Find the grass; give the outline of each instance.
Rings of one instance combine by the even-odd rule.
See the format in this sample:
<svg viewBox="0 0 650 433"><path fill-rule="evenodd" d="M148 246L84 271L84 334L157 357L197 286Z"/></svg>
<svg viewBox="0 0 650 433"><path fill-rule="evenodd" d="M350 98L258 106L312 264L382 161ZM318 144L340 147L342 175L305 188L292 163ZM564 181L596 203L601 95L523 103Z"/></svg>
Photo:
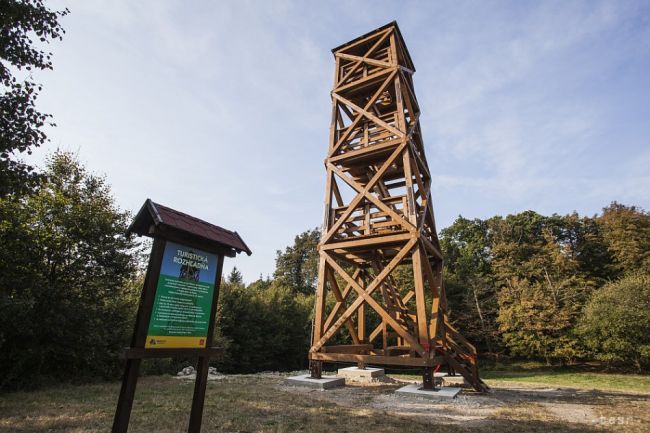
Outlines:
<svg viewBox="0 0 650 433"><path fill-rule="evenodd" d="M554 368L535 363L519 363L505 366L501 365L494 367L481 369L480 375L483 380L490 385L511 385L518 384L562 387L586 390L617 391L624 392L650 393L650 375L626 374L606 373L580 370L574 367ZM399 374L395 376L407 379L421 379L420 376L409 374Z"/></svg>
<svg viewBox="0 0 650 433"><path fill-rule="evenodd" d="M314 399L296 398L296 395L278 390L277 381L260 377L242 377L237 379L209 383L204 409L203 432L287 432L291 431L320 432L338 431L343 432L371 430L378 433L395 431L403 427L406 418L391 416L383 411L378 413L352 407L342 407L330 402ZM77 386L62 386L34 392L22 392L0 395L0 433L59 432L109 432L119 388L117 383ZM179 381L169 377L160 376L140 378L128 432L180 432L186 430L194 382ZM436 431L445 432L460 432L459 428L452 426L442 429L431 430L428 424L409 420L409 431L418 432Z"/></svg>
<svg viewBox="0 0 650 433"><path fill-rule="evenodd" d="M547 432L644 431L638 420L646 421L650 406L647 396L626 396L622 394L604 394L582 398L581 404L588 404L595 417L604 417L605 423L600 425L575 424L546 410L548 401L519 401L518 397L504 405L488 405L489 413L476 422L442 422L436 414L468 414L475 409L472 403L426 406L415 414L411 407L399 410L400 399L394 398L392 387L376 387L372 389L346 388L335 392L295 391L283 386L282 376L230 376L229 378L209 383L206 396L203 426L203 432L288 432L299 431L319 433L332 431L386 433L396 431L453 433L460 432L478 432L488 428L494 433L527 432ZM110 430L119 388L118 382L74 386L62 385L31 392L0 393L0 433L85 432L105 432ZM177 380L168 376L150 376L139 379L129 432L179 432L186 431L194 382ZM492 371L486 373L490 381L502 382L519 381L538 384L576 387L584 385L591 388L592 381L603 390L603 384L611 387L627 378L637 391L647 390L648 379L615 375L555 374L551 372L506 372ZM620 416L628 416L635 424L617 425ZM564 401L556 401L554 410L563 409ZM498 395L481 399L499 399Z"/></svg>
<svg viewBox="0 0 650 433"><path fill-rule="evenodd" d="M650 375L617 374L586 372L579 372L563 370L518 371L489 370L482 372L482 377L489 384L523 383L550 386L567 387L579 389L591 389L596 390L630 392L650 393Z"/></svg>

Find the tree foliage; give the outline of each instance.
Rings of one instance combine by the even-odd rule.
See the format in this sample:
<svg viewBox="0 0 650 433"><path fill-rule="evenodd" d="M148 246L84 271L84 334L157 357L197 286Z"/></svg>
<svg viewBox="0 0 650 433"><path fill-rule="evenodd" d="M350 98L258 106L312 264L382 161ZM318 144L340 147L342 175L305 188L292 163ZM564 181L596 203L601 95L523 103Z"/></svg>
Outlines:
<svg viewBox="0 0 650 433"><path fill-rule="evenodd" d="M458 326L462 328L466 336L477 345L479 349L493 353L499 352L501 345L497 321L498 307L490 257L488 222L477 219L471 220L459 217L452 226L442 230L440 239L445 261L445 282L451 320Z"/></svg>
<svg viewBox="0 0 650 433"><path fill-rule="evenodd" d="M297 294L290 288L277 281L269 284L256 284L257 290L239 284L225 283L221 293L216 328L216 344L225 347L225 356L216 363L217 367L224 372L289 371L304 368L306 364L306 355L309 345L311 325L310 317L313 306L313 296Z"/></svg>
<svg viewBox="0 0 650 433"><path fill-rule="evenodd" d="M627 206L614 202L610 206L606 207L598 220L603 229L603 237L607 247L614 259L610 267L615 275L620 275L640 269L650 269L650 213L635 206Z"/></svg>
<svg viewBox="0 0 650 433"><path fill-rule="evenodd" d="M581 356L579 343L572 331L579 317L581 309L594 285L580 270L579 256L576 252L579 226L572 226L559 216L545 217L533 212L525 212L521 214L493 220L492 263L499 288L498 296L499 306L499 327L504 341L513 354L543 358L548 362L554 360L569 361Z"/></svg>
<svg viewBox="0 0 650 433"><path fill-rule="evenodd" d="M607 284L598 290L587 304L578 329L586 345L592 352L597 359L604 361L611 365L630 365L640 371L649 368L650 362L650 274L641 272L631 273L619 280Z"/></svg>
<svg viewBox="0 0 650 433"><path fill-rule="evenodd" d="M287 286L296 293L311 294L315 291L318 268L318 257L317 246L320 239L320 231L316 228L302 233L296 236L293 245L286 247L285 252L277 250L276 267L274 275L275 279Z"/></svg>
<svg viewBox="0 0 650 433"><path fill-rule="evenodd" d="M445 258L445 274L449 303L450 317L468 337L478 343L479 348L493 353L545 360L549 362L566 362L589 356L583 338L576 330L586 304L596 289L626 273L648 268L648 257L650 253L650 218L646 212L636 207L612 203L600 216L582 217L576 214L545 216L529 211L503 217L498 216L483 220L470 220L460 217L441 233L441 244Z"/></svg>
<svg viewBox="0 0 650 433"><path fill-rule="evenodd" d="M132 319L140 288L133 282L137 272L137 244L124 236L130 216L116 207L105 179L89 173L70 153L54 153L47 163L47 179L29 196L17 198L13 195L0 200L0 242L3 246L0 251L0 368L3 372L0 387L9 388L35 382L41 377L68 379L74 376L112 377L119 367L118 353L127 341L132 327Z"/></svg>
<svg viewBox="0 0 650 433"><path fill-rule="evenodd" d="M228 276L227 281L229 284L239 286L243 285L243 277L242 273L238 270L236 266L232 268L232 270Z"/></svg>
<svg viewBox="0 0 650 433"><path fill-rule="evenodd" d="M0 5L0 82L2 86L0 93L0 197L15 191L27 191L39 177L31 166L15 158L19 154L24 152L31 153L32 149L45 143L47 138L43 128L47 123L51 123L51 115L39 112L34 105L41 86L34 82L30 72L34 70L52 69L51 53L38 48L54 39L61 39L64 31L59 21L69 11L53 11L48 8L43 0L1 0ZM15 71L21 75L20 79L16 76ZM27 78L21 77L27 73Z"/></svg>

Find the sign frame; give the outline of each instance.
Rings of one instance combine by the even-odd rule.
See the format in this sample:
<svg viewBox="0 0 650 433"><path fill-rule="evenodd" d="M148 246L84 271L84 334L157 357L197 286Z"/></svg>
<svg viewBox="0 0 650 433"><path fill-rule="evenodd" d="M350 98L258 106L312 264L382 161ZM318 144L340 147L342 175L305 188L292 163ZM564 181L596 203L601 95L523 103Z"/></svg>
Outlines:
<svg viewBox="0 0 650 433"><path fill-rule="evenodd" d="M236 232L230 232L190 216L147 200L129 229L129 233L133 233L153 237L153 243L140 299L130 346L124 350L125 368L112 427L112 433L127 433L141 361L147 358L167 358L180 357L197 358L195 384L187 433L200 433L210 358L220 355L224 350L219 347L212 347L217 308L225 256L233 257L238 253L244 251L250 256L251 252ZM147 337L165 250L169 242L215 255L217 259L205 346L197 348L156 348L146 347ZM223 242L214 239L215 228L237 237L232 239L226 237ZM194 233L189 232L183 225L182 217L190 221L196 229ZM159 214L163 211L169 214L168 221Z"/></svg>

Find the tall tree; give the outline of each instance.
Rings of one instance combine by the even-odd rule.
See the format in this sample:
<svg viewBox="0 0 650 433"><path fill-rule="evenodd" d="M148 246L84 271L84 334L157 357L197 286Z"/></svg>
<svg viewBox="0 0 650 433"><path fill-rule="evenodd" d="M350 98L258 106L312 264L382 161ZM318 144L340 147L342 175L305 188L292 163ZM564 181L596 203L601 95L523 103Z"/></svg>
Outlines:
<svg viewBox="0 0 650 433"><path fill-rule="evenodd" d="M64 31L59 21L69 10L53 11L46 7L44 0L0 0L0 7L0 102L0 198L12 192L21 192L32 186L39 177L31 166L17 159L17 155L24 152L30 154L32 150L46 142L47 138L43 128L47 123L51 123L52 116L38 111L34 105L41 86L33 81L30 73L35 69L52 69L51 54L37 47L54 39L61 39Z"/></svg>
<svg viewBox="0 0 650 433"><path fill-rule="evenodd" d="M274 276L280 283L289 287L296 293L310 294L314 292L318 271L318 257L317 246L320 239L320 232L318 228L306 231L296 236L293 245L286 247L285 252L277 250L276 267Z"/></svg>
<svg viewBox="0 0 650 433"><path fill-rule="evenodd" d="M227 281L230 284L239 286L243 285L243 277L241 273L237 268L235 265L232 270L228 276Z"/></svg>
<svg viewBox="0 0 650 433"><path fill-rule="evenodd" d="M596 285L592 278L581 271L578 250L582 249L578 241L582 238L576 234L570 219L556 215L545 217L531 211L493 220L492 264L499 289L498 295L499 309L498 319L502 338L513 354L544 358L548 363L555 360L569 361L582 355L579 339L573 332L582 308L589 295Z"/></svg>
<svg viewBox="0 0 650 433"><path fill-rule="evenodd" d="M445 261L445 277L450 317L457 327L472 341L478 345L479 350L494 353L499 351L500 347L497 318L498 306L496 299L496 288L492 274L491 257L488 222L478 219L470 220L459 216L451 226L442 230L440 239Z"/></svg>
<svg viewBox="0 0 650 433"><path fill-rule="evenodd" d="M611 266L614 272L619 275L632 272L641 269L650 269L650 213L636 206L628 206L614 202L607 207L603 209L603 213L597 220L603 231L603 236L608 249L614 258L614 262Z"/></svg>

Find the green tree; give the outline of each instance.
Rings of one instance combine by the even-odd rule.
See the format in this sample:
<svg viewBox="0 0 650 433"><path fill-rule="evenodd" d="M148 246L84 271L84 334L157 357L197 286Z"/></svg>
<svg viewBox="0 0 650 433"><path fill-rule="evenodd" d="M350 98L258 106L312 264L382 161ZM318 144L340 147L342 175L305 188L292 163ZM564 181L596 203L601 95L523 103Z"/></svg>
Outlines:
<svg viewBox="0 0 650 433"><path fill-rule="evenodd" d="M573 331L580 305L576 303L558 302L549 288L541 282L532 283L525 279L521 281L516 277L508 281L508 285L500 290L498 295L499 307L498 321L500 325L501 337L512 354L526 358L543 358L549 364L553 361L559 361L564 362L574 360L583 354L579 341Z"/></svg>
<svg viewBox="0 0 650 433"><path fill-rule="evenodd" d="M224 357L217 362L217 367L224 372L241 373L270 370L279 371L293 370L305 367L310 335L310 316L313 305L313 297L295 293L292 289L276 281L265 288L258 285L256 290L238 285L226 283L221 294L216 329L216 344L225 348Z"/></svg>
<svg viewBox="0 0 650 433"><path fill-rule="evenodd" d="M0 387L9 388L34 384L39 378L66 379L73 377L112 377L119 371L118 353L127 341L132 329L132 322L140 288L134 281L137 277L137 243L125 236L130 214L117 209L105 179L91 174L69 153L56 152L47 162L47 178L32 195L21 199L9 198L0 199L0 242L4 246L0 250L0 367L4 373L0 380Z"/></svg>
<svg viewBox="0 0 650 433"><path fill-rule="evenodd" d="M243 277L241 273L237 268L235 265L230 273L227 279L227 283L234 285L243 285Z"/></svg>
<svg viewBox="0 0 650 433"><path fill-rule="evenodd" d="M451 226L442 230L440 239L445 265L445 281L450 318L466 337L475 343L480 351L487 351L493 353L500 351L499 331L497 320L498 313L497 292L492 273L490 244L488 222L480 219L470 220L459 216Z"/></svg>
<svg viewBox="0 0 650 433"><path fill-rule="evenodd" d="M318 272L318 255L317 246L320 239L320 233L319 229L312 229L295 236L294 245L286 247L285 252L277 250L276 269L273 277L282 284L287 286L296 293L311 294L315 291L316 283Z"/></svg>
<svg viewBox="0 0 650 433"><path fill-rule="evenodd" d="M268 277L268 276L265 278L260 274L259 278L248 286L248 290L261 291L263 291L267 289L273 284L273 280Z"/></svg>
<svg viewBox="0 0 650 433"><path fill-rule="evenodd" d="M46 7L44 0L1 0L0 6L0 82L2 87L0 91L0 198L12 192L26 192L33 186L39 177L31 166L15 158L19 154L25 152L30 154L32 150L46 142L47 138L43 128L48 122L52 126L52 116L38 111L34 105L41 86L33 81L30 75L19 79L15 72L21 75L30 74L32 70L52 69L51 54L37 48L38 44L47 43L54 39L61 39L64 31L59 22L60 18L67 14L69 10L53 11Z"/></svg>
<svg viewBox="0 0 650 433"><path fill-rule="evenodd" d="M586 306L578 328L585 343L597 359L612 365L616 364L635 367L638 371L650 369L650 274L637 272L629 274L617 281L608 283L596 292Z"/></svg>
<svg viewBox="0 0 650 433"><path fill-rule="evenodd" d="M548 362L558 360L563 362L575 359L583 354L578 337L573 330L587 298L596 285L595 281L581 271L580 257L577 252L581 247L575 228L567 223L570 219L556 215L545 217L531 211L491 220L492 238L492 266L499 289L497 297L499 305L498 321L503 340L514 355L543 358Z"/></svg>

